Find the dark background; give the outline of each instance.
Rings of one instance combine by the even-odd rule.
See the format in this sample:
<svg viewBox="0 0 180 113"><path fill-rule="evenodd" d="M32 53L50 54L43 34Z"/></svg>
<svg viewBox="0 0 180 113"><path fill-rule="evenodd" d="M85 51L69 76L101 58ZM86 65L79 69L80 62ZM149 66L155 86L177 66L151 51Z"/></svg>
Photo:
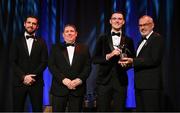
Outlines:
<svg viewBox="0 0 180 113"><path fill-rule="evenodd" d="M108 30L109 24L109 20L110 16L113 11L123 11L125 14L126 23L125 28L125 33L133 39L136 49L140 36L138 29L138 18L145 14L149 15L153 17L155 23L155 27L154 31L158 32L162 35L166 42L166 45L164 59L163 76L165 97L164 98L164 107L165 111L180 111L180 70L180 43L180 39L178 34L179 32L179 27L178 6L179 8L178 0L95 0L97 1L91 0L0 0L0 111L12 111L12 75L9 63L8 57L9 53L9 46L13 39L15 39L23 30L23 25L24 19L27 15L32 14L38 16L40 20L40 27L38 31L38 35L42 36L45 40L50 51L52 44L62 41L62 37L61 33L65 24L69 23L76 24L78 32L78 41L87 44L90 48L91 53L92 55L95 45L96 38L99 34ZM127 102L127 107L131 108L135 107L134 99L133 78L133 69L128 72L129 74L129 90ZM51 84L51 76L47 68L44 74L45 85L44 90L44 105L50 105L49 92L49 88ZM93 64L93 69L90 76L87 81L88 81L87 86L88 87L87 94L93 97L95 93L94 89L95 87L96 70Z"/></svg>

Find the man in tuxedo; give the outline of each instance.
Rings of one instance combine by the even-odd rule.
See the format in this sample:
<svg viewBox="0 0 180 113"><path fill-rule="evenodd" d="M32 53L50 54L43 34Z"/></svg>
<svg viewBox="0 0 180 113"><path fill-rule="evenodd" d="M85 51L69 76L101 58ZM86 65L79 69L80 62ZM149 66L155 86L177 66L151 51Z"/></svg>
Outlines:
<svg viewBox="0 0 180 113"><path fill-rule="evenodd" d="M114 12L111 16L110 22L111 26L111 31L108 33L103 34L99 36L96 42L95 52L93 58L93 62L94 64L98 64L97 81L96 80L97 86L97 110L106 112L109 111L117 111L115 112L121 111L125 111L125 106L127 90L128 81L127 72L126 74L127 68L123 68L118 62L120 59L123 51L121 47L125 47L126 52L127 56L131 56L132 58L134 51L134 45L132 39L129 38L123 34L122 28L125 22L122 12Z"/></svg>
<svg viewBox="0 0 180 113"><path fill-rule="evenodd" d="M76 28L74 25L68 24L64 27L63 36L64 38L64 42L53 45L50 55L48 63L49 69L53 76L51 89L52 99L53 112L65 112L67 106L68 111L73 112L78 112L82 110L82 105L84 97L84 95L86 91L86 80L88 77L90 73L91 69L91 63L89 49L86 45L82 44L76 42L77 34Z"/></svg>
<svg viewBox="0 0 180 113"><path fill-rule="evenodd" d="M149 16L145 15L139 19L139 29L142 36L142 41L139 45L136 53L136 57L134 58L123 58L123 60L119 62L123 67L132 64L135 70L135 87L136 101L137 111L160 111L161 100L162 92L162 65L164 42L162 37L157 33L153 31L154 25L153 19Z"/></svg>
<svg viewBox="0 0 180 113"><path fill-rule="evenodd" d="M35 34L39 26L38 27L38 22L39 22L37 17L31 15L29 16L28 16L24 22L25 31L23 35L21 36L16 38L13 42L10 51L10 60L12 64L13 76L13 85L14 83L13 92L13 110L16 112L23 112L24 108L25 102L27 95L29 95L32 106L33 113L34 112L42 112L43 98L43 84L44 86L43 77L43 72L47 66L47 64L48 54L46 45L43 39L42 38L38 38Z"/></svg>

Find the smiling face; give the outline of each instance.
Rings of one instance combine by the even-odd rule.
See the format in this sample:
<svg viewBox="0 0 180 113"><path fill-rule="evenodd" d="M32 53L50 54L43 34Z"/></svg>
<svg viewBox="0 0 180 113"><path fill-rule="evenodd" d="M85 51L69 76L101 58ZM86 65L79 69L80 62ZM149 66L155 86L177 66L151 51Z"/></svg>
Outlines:
<svg viewBox="0 0 180 113"><path fill-rule="evenodd" d="M144 16L140 18L139 21L139 30L142 36L146 36L152 31L154 27L154 23L152 18L148 16Z"/></svg>
<svg viewBox="0 0 180 113"><path fill-rule="evenodd" d="M74 43L75 41L77 36L77 32L75 27L70 25L66 26L65 26L63 34L64 40L66 43Z"/></svg>
<svg viewBox="0 0 180 113"><path fill-rule="evenodd" d="M24 23L24 26L27 33L31 34L35 33L35 32L38 28L38 19L33 17L28 17Z"/></svg>
<svg viewBox="0 0 180 113"><path fill-rule="evenodd" d="M115 31L119 31L121 29L125 22L123 15L124 14L118 13L113 13L111 17L110 22L111 25L113 30Z"/></svg>

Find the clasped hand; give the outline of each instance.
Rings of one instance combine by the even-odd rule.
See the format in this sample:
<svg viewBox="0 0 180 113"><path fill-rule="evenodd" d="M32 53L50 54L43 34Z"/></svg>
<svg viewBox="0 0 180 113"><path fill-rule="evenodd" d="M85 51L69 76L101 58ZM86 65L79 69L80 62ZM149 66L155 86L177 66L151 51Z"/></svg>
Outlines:
<svg viewBox="0 0 180 113"><path fill-rule="evenodd" d="M23 82L24 84L30 86L28 85L32 85L35 81L35 79L33 77L37 76L33 74L29 74L25 76Z"/></svg>
<svg viewBox="0 0 180 113"><path fill-rule="evenodd" d="M127 67L133 64L133 59L132 58L124 57L125 58L121 58L118 62L118 64L119 64L123 67Z"/></svg>
<svg viewBox="0 0 180 113"><path fill-rule="evenodd" d="M67 89L75 90L78 85L82 84L82 83L81 79L77 78L73 80L71 80L67 78L64 78L66 79L62 79L64 80L62 81L64 85L65 85L69 88Z"/></svg>
<svg viewBox="0 0 180 113"><path fill-rule="evenodd" d="M122 53L121 49L117 48L115 49L111 52L112 53L106 54L106 60L108 60L112 58L114 56L118 56Z"/></svg>

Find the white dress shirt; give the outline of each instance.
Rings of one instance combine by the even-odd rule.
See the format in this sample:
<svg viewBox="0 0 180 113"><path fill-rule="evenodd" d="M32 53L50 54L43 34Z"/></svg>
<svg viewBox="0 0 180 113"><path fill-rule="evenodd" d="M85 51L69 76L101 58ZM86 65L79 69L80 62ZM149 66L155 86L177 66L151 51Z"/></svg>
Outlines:
<svg viewBox="0 0 180 113"><path fill-rule="evenodd" d="M120 44L121 39L121 35L119 36L116 35L112 36L112 41L114 49L118 48L118 47ZM119 30L120 34L122 34L121 31L120 32ZM111 32L112 32L112 31L111 30Z"/></svg>
<svg viewBox="0 0 180 113"><path fill-rule="evenodd" d="M71 66L72 64L72 62L74 54L75 47L73 46L68 46L67 49L69 59L70 63Z"/></svg>
<svg viewBox="0 0 180 113"><path fill-rule="evenodd" d="M32 38L27 39L26 36L29 35L26 31L25 33L25 37L28 49L29 57L31 54L31 52L34 39ZM35 35L34 33L33 35Z"/></svg>
<svg viewBox="0 0 180 113"><path fill-rule="evenodd" d="M147 39L145 40L143 40L139 46L136 53L136 56L138 56L141 50L150 36L153 32L152 30L145 38Z"/></svg>

